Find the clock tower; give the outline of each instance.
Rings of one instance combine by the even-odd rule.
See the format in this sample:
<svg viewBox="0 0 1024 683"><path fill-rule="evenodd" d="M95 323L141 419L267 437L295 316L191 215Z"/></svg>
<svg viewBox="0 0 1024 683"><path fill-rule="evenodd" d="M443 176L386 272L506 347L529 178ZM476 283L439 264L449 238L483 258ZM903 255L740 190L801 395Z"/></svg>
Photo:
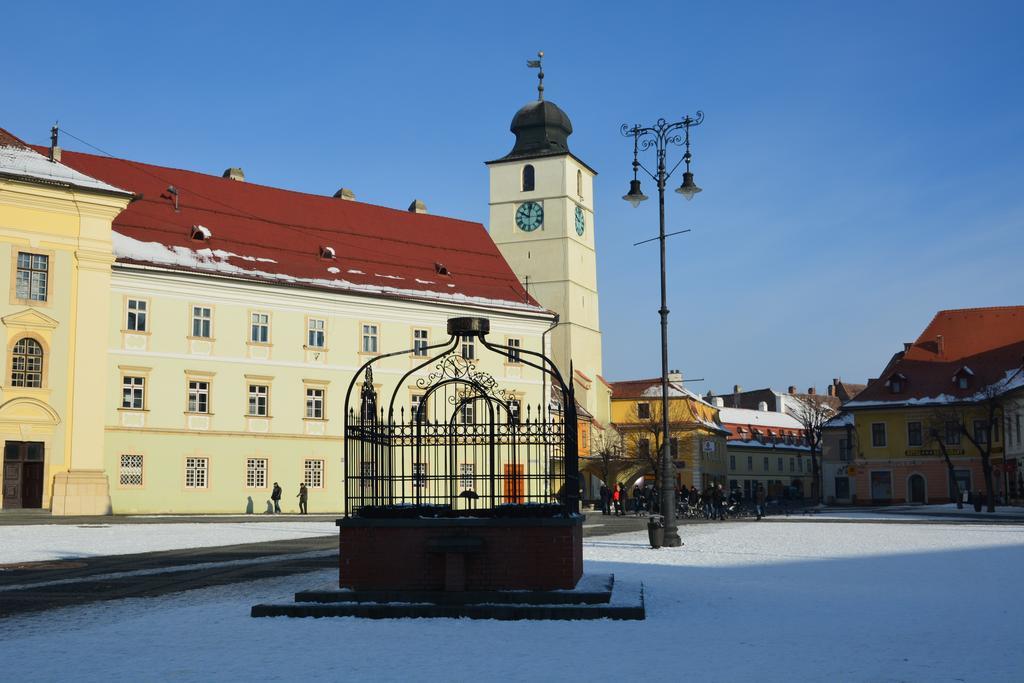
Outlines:
<svg viewBox="0 0 1024 683"><path fill-rule="evenodd" d="M523 106L513 117L510 130L517 138L512 149L506 156L487 162L490 174L490 235L528 292L543 305L559 314L559 325L550 332L551 355L567 382L570 362L592 383L603 382L598 376L602 370L595 246L593 179L597 173L570 151L567 144L573 128L568 116L557 105L544 99L542 85L538 90L539 98ZM603 406L594 405L597 391L588 391L589 396L584 405L593 415L604 415Z"/></svg>

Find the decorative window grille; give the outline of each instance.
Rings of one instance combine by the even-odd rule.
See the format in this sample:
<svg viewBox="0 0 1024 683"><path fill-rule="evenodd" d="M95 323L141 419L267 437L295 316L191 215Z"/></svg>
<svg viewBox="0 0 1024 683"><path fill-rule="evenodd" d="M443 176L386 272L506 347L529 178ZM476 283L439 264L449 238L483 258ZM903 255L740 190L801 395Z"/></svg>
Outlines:
<svg viewBox="0 0 1024 683"><path fill-rule="evenodd" d="M144 409L145 377L137 377L125 376L123 379L123 387L122 408L129 409Z"/></svg>
<svg viewBox="0 0 1024 683"><path fill-rule="evenodd" d="M208 458L196 457L191 457L186 459L185 488L206 488L208 484Z"/></svg>
<svg viewBox="0 0 1024 683"><path fill-rule="evenodd" d="M146 300L132 299L128 299L127 304L127 310L126 329L130 331L144 332L147 331L148 319L148 303Z"/></svg>
<svg viewBox="0 0 1024 683"><path fill-rule="evenodd" d="M476 357L476 352L475 339L472 337L462 337L461 342L461 357L467 360L474 360Z"/></svg>
<svg viewBox="0 0 1024 683"><path fill-rule="evenodd" d="M645 420L650 419L651 415L650 404L645 402L639 402L636 407L638 419Z"/></svg>
<svg viewBox="0 0 1024 683"><path fill-rule="evenodd" d="M420 357L425 357L428 355L429 337L429 331L426 329L415 329L413 335L413 355Z"/></svg>
<svg viewBox="0 0 1024 683"><path fill-rule="evenodd" d="M43 350L39 342L28 337L17 340L14 346L12 356L12 365L11 386L16 387L40 388L42 384Z"/></svg>
<svg viewBox="0 0 1024 683"><path fill-rule="evenodd" d="M378 326L375 324L362 324L361 351L364 353L377 353L379 346L379 337Z"/></svg>
<svg viewBox="0 0 1024 683"><path fill-rule="evenodd" d="M46 302L48 293L48 255L19 252L17 262L16 285L16 298L24 300L41 301Z"/></svg>
<svg viewBox="0 0 1024 683"><path fill-rule="evenodd" d="M248 388L248 396L249 400L248 415L253 416L264 417L268 416L269 392L269 386L263 385L250 384Z"/></svg>
<svg viewBox="0 0 1024 683"><path fill-rule="evenodd" d="M134 454L122 454L120 457L120 464L119 477L120 485L124 487L141 487L143 484L143 456Z"/></svg>
<svg viewBox="0 0 1024 683"><path fill-rule="evenodd" d="M193 413L209 413L209 382L193 380L188 382L188 412Z"/></svg>
<svg viewBox="0 0 1024 683"><path fill-rule="evenodd" d="M321 319L311 319L308 320L307 341L307 345L312 348L323 348L325 345L325 320Z"/></svg>
<svg viewBox="0 0 1024 683"><path fill-rule="evenodd" d="M269 314L263 313L251 313L251 327L250 342L264 344L269 343Z"/></svg>
<svg viewBox="0 0 1024 683"><path fill-rule="evenodd" d="M311 419L323 419L324 415L324 398L325 390L321 388L306 388L306 418Z"/></svg>
<svg viewBox="0 0 1024 683"><path fill-rule="evenodd" d="M474 490L475 465L472 463L463 463L459 465L459 481L460 491L470 491Z"/></svg>
<svg viewBox="0 0 1024 683"><path fill-rule="evenodd" d="M198 306L193 306L192 313L192 336L198 338L210 338L212 335L212 309L208 307Z"/></svg>
<svg viewBox="0 0 1024 683"><path fill-rule="evenodd" d="M267 459L257 458L247 458L246 477L246 486L249 488L266 488L267 484L267 467L268 463Z"/></svg>
<svg viewBox="0 0 1024 683"><path fill-rule="evenodd" d="M304 460L304 482L307 487L319 489L323 487L323 478L324 460Z"/></svg>
<svg viewBox="0 0 1024 683"><path fill-rule="evenodd" d="M508 355L508 362L517 364L521 362L521 353L520 355L521 340L517 338L509 338L507 344L509 348Z"/></svg>

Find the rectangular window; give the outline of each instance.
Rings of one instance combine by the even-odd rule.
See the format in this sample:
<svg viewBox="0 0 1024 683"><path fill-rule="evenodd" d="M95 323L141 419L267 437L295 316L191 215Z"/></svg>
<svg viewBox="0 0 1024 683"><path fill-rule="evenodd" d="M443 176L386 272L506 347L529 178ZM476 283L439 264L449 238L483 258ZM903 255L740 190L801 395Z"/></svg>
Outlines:
<svg viewBox="0 0 1024 683"><path fill-rule="evenodd" d="M790 457L792 458L789 458L789 471L792 473L796 471L796 467L795 458Z"/></svg>
<svg viewBox="0 0 1024 683"><path fill-rule="evenodd" d="M887 444L886 431L886 427L885 423L872 423L872 447L885 447Z"/></svg>
<svg viewBox="0 0 1024 683"><path fill-rule="evenodd" d="M473 403L464 403L460 409L461 422L464 424L472 424L475 419L475 413Z"/></svg>
<svg viewBox="0 0 1024 683"><path fill-rule="evenodd" d="M475 485L474 483L475 467L474 463L462 463L459 467L459 485L461 491L473 491Z"/></svg>
<svg viewBox="0 0 1024 683"><path fill-rule="evenodd" d="M850 450L849 443L848 439L843 438L839 440L839 457L840 461L848 461L850 458Z"/></svg>
<svg viewBox="0 0 1024 683"><path fill-rule="evenodd" d="M753 456L747 456L747 468L748 472L753 470Z"/></svg>
<svg viewBox="0 0 1024 683"><path fill-rule="evenodd" d="M308 488L314 488L318 489L323 488L323 482L324 460L304 460L304 482Z"/></svg>
<svg viewBox="0 0 1024 683"><path fill-rule="evenodd" d="M130 331L143 332L147 331L148 318L147 314L148 310L148 301L139 299L127 299L127 308L126 329Z"/></svg>
<svg viewBox="0 0 1024 683"><path fill-rule="evenodd" d="M836 498L845 500L850 498L850 483L848 477L836 477L835 482Z"/></svg>
<svg viewBox="0 0 1024 683"><path fill-rule="evenodd" d="M462 337L461 344L461 357L468 360L475 360L475 338L471 337Z"/></svg>
<svg viewBox="0 0 1024 683"><path fill-rule="evenodd" d="M269 314L263 313L251 313L251 325L250 342L264 344L269 343Z"/></svg>
<svg viewBox="0 0 1024 683"><path fill-rule="evenodd" d="M679 456L679 440L676 436L670 439L670 452L672 457L675 458Z"/></svg>
<svg viewBox="0 0 1024 683"><path fill-rule="evenodd" d="M414 356L425 357L428 355L429 338L429 331L426 329L414 329L413 334L413 352Z"/></svg>
<svg viewBox="0 0 1024 683"><path fill-rule="evenodd" d="M414 488L425 488L427 483L427 463L412 463L412 475Z"/></svg>
<svg viewBox="0 0 1024 683"><path fill-rule="evenodd" d="M784 458L782 457L778 457L777 460L777 468L779 472L785 471L784 470Z"/></svg>
<svg viewBox="0 0 1024 683"><path fill-rule="evenodd" d="M209 413L209 382L205 381L189 381L188 386L188 412L195 413Z"/></svg>
<svg viewBox="0 0 1024 683"><path fill-rule="evenodd" d="M135 409L139 410L144 409L145 377L137 377L125 376L123 379L123 385L122 408L127 409Z"/></svg>
<svg viewBox="0 0 1024 683"><path fill-rule="evenodd" d="M248 415L253 416L264 417L268 416L269 392L269 386L265 385L250 384L248 387L249 404L248 409Z"/></svg>
<svg viewBox="0 0 1024 683"><path fill-rule="evenodd" d="M921 446L923 442L922 422L917 421L908 422L907 428L908 430L908 446Z"/></svg>
<svg viewBox="0 0 1024 683"><path fill-rule="evenodd" d="M311 419L323 419L324 415L324 398L325 390L321 388L316 388L306 387L306 418Z"/></svg>
<svg viewBox="0 0 1024 683"><path fill-rule="evenodd" d="M521 406L520 401L516 399L509 400L509 420L510 424L520 424L521 412Z"/></svg>
<svg viewBox="0 0 1024 683"><path fill-rule="evenodd" d="M870 481L872 498L876 500L892 500L892 481L891 472L887 471L872 471L870 475Z"/></svg>
<svg viewBox="0 0 1024 683"><path fill-rule="evenodd" d="M644 402L637 404L637 415L638 419L645 420L650 419L651 416L650 405L651 404Z"/></svg>
<svg viewBox="0 0 1024 683"><path fill-rule="evenodd" d="M208 307L197 306L193 306L192 311L192 336L198 338L210 338L212 327L212 309Z"/></svg>
<svg viewBox="0 0 1024 683"><path fill-rule="evenodd" d="M375 477L375 463L371 461L369 462L364 461L360 463L360 473L361 487L365 493L373 490Z"/></svg>
<svg viewBox="0 0 1024 683"><path fill-rule="evenodd" d="M729 466L730 470L735 470L736 468L736 462L735 455L730 455L729 458Z"/></svg>
<svg viewBox="0 0 1024 683"><path fill-rule="evenodd" d="M120 460L119 480L122 487L141 487L143 484L143 456L134 454L122 454Z"/></svg>
<svg viewBox="0 0 1024 683"><path fill-rule="evenodd" d="M363 324L361 327L361 353L378 353L378 326L375 324Z"/></svg>
<svg viewBox="0 0 1024 683"><path fill-rule="evenodd" d="M426 422L426 407L423 403L423 394L413 394L411 397L411 406L410 421L415 422Z"/></svg>
<svg viewBox="0 0 1024 683"><path fill-rule="evenodd" d="M49 256L45 255L19 252L17 260L16 287L16 298L24 300L47 302L48 290L48 270Z"/></svg>
<svg viewBox="0 0 1024 683"><path fill-rule="evenodd" d="M324 348L325 344L325 320L321 319L317 319L309 318L307 324L307 346L311 348Z"/></svg>
<svg viewBox="0 0 1024 683"><path fill-rule="evenodd" d="M509 338L507 345L509 347L508 356L508 362L517 364L521 362L521 356L520 352L521 344L521 340L517 338Z"/></svg>
<svg viewBox="0 0 1024 683"><path fill-rule="evenodd" d="M800 473L803 473L805 469L805 463L803 458L798 458L798 469Z"/></svg>
<svg viewBox="0 0 1024 683"><path fill-rule="evenodd" d="M945 443L948 445L959 445L961 442L961 426L959 422L955 421L947 421L945 425Z"/></svg>
<svg viewBox="0 0 1024 683"><path fill-rule="evenodd" d="M260 458L247 458L246 479L246 487L251 488L266 488L267 484L267 460Z"/></svg>
<svg viewBox="0 0 1024 683"><path fill-rule="evenodd" d="M769 470L769 457L765 456L763 459L763 469L766 474Z"/></svg>
<svg viewBox="0 0 1024 683"><path fill-rule="evenodd" d="M208 481L208 459L199 457L191 457L186 459L185 488L206 488Z"/></svg>

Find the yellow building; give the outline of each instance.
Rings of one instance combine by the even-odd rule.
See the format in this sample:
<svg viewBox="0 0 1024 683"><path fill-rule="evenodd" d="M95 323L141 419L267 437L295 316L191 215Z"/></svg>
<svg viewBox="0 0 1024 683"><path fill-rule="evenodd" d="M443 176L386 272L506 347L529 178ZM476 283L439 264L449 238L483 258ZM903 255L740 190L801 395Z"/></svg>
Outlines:
<svg viewBox="0 0 1024 683"><path fill-rule="evenodd" d="M0 417L7 440L5 471L19 475L4 487L4 506L52 507L55 514L266 512L274 481L284 488L283 510L296 510L299 484L307 484L311 512L336 511L341 507L344 405L347 388L359 366L374 355L408 349L409 353L384 360L375 375L382 396L447 338L446 319L466 314L490 319L491 341L540 352L555 316L527 293L480 224L427 215L421 201L404 212L355 202L348 190L326 198L247 183L239 169L230 169L221 177L66 151L58 165L19 144L18 153L71 180L3 178L0 217L13 294L2 315L8 335L7 379L24 366L40 386L4 386ZM496 360L467 339L458 349L525 405L542 405L542 381L528 378L518 351ZM14 283L44 271L49 288L44 302L16 301ZM405 412L415 407L427 366L407 379ZM42 487L27 500L22 493L27 472L29 485Z"/></svg>
<svg viewBox="0 0 1024 683"><path fill-rule="evenodd" d="M762 403L762 409L756 410L720 407L718 418L730 433L727 440L727 462L730 490L740 490L745 500L753 499L760 485L769 498L802 498L812 491L813 471L810 453L801 423L789 414L768 410L766 405ZM718 396L715 401L723 401Z"/></svg>
<svg viewBox="0 0 1024 683"><path fill-rule="evenodd" d="M3 381L0 385L0 428L4 441L3 508L51 507L56 514L106 514L112 505L104 465L104 408L108 377L103 361L106 355L112 251L110 222L130 203L131 193L78 172L54 159L37 154L21 141L0 128L0 278L9 283L9 295L0 301L0 319L3 323L5 360Z"/></svg>
<svg viewBox="0 0 1024 683"><path fill-rule="evenodd" d="M669 447L677 469L677 485L702 488L710 484L727 484L726 433L718 419L718 409L683 387L680 376L673 375L669 384ZM612 422L619 435L618 443L611 446L613 453L612 481L631 485L640 477L653 478L662 442L661 384L659 378L612 382ZM593 454L582 468L595 477L604 479L606 465L597 454Z"/></svg>

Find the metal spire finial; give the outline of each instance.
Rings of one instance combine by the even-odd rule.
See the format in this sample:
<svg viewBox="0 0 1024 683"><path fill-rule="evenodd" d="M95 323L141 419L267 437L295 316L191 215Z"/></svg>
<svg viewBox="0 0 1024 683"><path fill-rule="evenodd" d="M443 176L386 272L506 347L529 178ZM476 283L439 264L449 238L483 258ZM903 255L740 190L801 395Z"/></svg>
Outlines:
<svg viewBox="0 0 1024 683"><path fill-rule="evenodd" d="M542 60L544 55L544 51L538 51L537 55L539 59L533 60L527 60L527 64L528 68L538 68L538 99L543 101L543 95L544 87L543 83L544 75L542 64Z"/></svg>

